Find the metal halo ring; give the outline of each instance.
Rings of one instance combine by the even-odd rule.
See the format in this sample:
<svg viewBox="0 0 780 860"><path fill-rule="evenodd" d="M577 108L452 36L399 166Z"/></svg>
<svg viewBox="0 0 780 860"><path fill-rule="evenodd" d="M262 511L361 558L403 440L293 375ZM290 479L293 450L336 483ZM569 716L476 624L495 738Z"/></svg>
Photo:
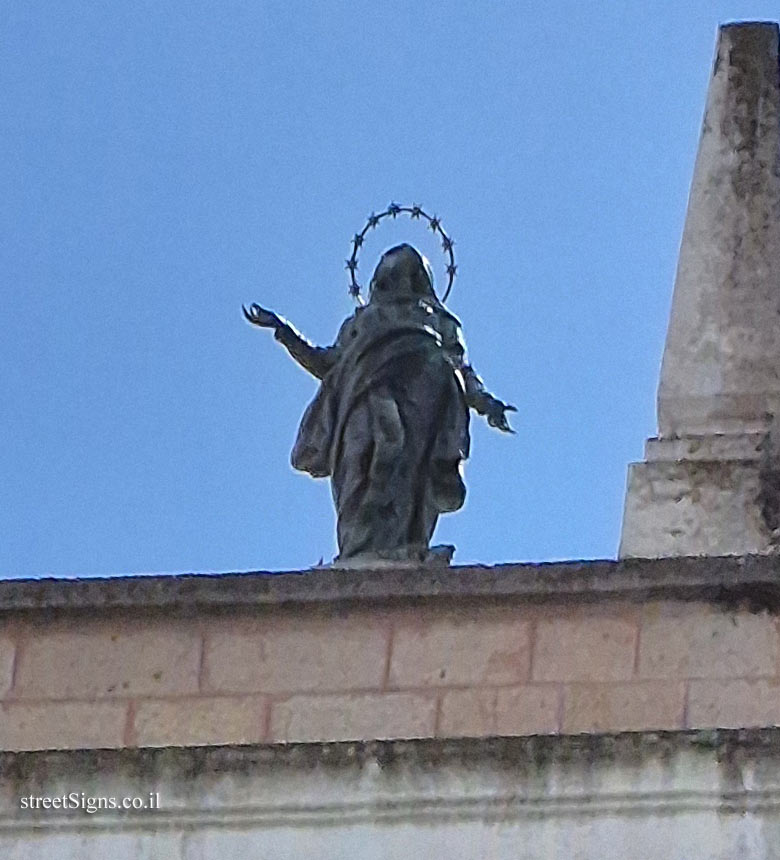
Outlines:
<svg viewBox="0 0 780 860"><path fill-rule="evenodd" d="M391 202L385 211L378 214L372 212L361 232L356 234L352 241L352 253L344 268L350 272L350 281L349 292L358 304L365 304L361 292L361 287L356 278L356 272L358 268L358 250L362 246L368 231L378 226L382 219L388 216L396 218L398 214L404 213L409 214L412 219L422 218L426 220L430 229L441 237L443 251L448 255L449 263L446 268L448 276L448 284L441 301L445 303L451 291L457 268L455 261L453 249L454 242L443 230L440 219L435 215L431 216L418 205L404 206Z"/></svg>

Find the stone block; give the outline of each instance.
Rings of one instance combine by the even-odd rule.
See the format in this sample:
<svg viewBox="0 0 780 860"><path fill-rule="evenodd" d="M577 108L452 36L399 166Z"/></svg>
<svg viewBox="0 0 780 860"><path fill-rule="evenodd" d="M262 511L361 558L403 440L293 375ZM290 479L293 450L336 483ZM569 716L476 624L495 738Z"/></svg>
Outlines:
<svg viewBox="0 0 780 860"><path fill-rule="evenodd" d="M372 694L351 694L331 696L295 696L272 705L270 736L271 742L300 742L389 739L433 737L435 728L436 702L435 697L422 694L389 692Z"/></svg>
<svg viewBox="0 0 780 860"><path fill-rule="evenodd" d="M137 746L169 746L261 743L265 738L267 699L261 696L236 696L232 697L208 697L161 700L144 700L137 703L134 710L132 738Z"/></svg>
<svg viewBox="0 0 780 860"><path fill-rule="evenodd" d="M529 672L531 623L520 619L511 613L494 614L489 612L470 616L464 612L462 617L440 616L429 616L423 620L415 619L400 623L394 631L389 674L389 686L397 688L439 686L508 684L526 680Z"/></svg>
<svg viewBox="0 0 780 860"><path fill-rule="evenodd" d="M206 688L214 692L267 692L342 691L358 689L379 689L384 681L389 643L389 627L385 621L367 615L356 618L304 619L291 616L240 625L232 623L215 625L207 637L204 663Z"/></svg>
<svg viewBox="0 0 780 860"><path fill-rule="evenodd" d="M127 713L126 703L104 701L100 702L70 702L10 703L0 706L0 750L79 749L123 746Z"/></svg>
<svg viewBox="0 0 780 860"><path fill-rule="evenodd" d="M649 682L575 684L567 685L564 690L563 731L567 733L592 732L613 732L661 729L671 730L682 728L685 687L683 682Z"/></svg>
<svg viewBox="0 0 780 860"><path fill-rule="evenodd" d="M777 674L778 636L775 618L765 611L758 613L721 611L708 605L660 603L648 606L644 611L639 648L638 675L643 678L715 678L767 676Z"/></svg>
<svg viewBox="0 0 780 860"><path fill-rule="evenodd" d="M693 728L739 728L780 726L780 681L773 679L747 680L739 679L691 681L690 685L688 709L688 727Z"/></svg>
<svg viewBox="0 0 780 860"><path fill-rule="evenodd" d="M619 554L620 558L745 554L762 552L767 549L769 537L757 500L760 490L758 461L743 459L719 460L658 460L630 465ZM679 447L681 440L675 440L673 447Z"/></svg>
<svg viewBox="0 0 780 860"><path fill-rule="evenodd" d="M197 692L202 639L196 632L172 623L128 629L119 622L87 625L79 632L38 632L27 641L19 653L14 696L41 699L85 699L142 695L165 695Z"/></svg>
<svg viewBox="0 0 780 860"><path fill-rule="evenodd" d="M574 617L545 619L538 621L531 678L536 681L590 681L629 680L633 673L638 624L632 617L614 617L607 614L583 613Z"/></svg>
<svg viewBox="0 0 780 860"><path fill-rule="evenodd" d="M518 686L495 688L482 688L446 691L442 696L437 734L443 737L455 737L510 736L555 733L558 729L560 694L560 685L542 684L527 684Z"/></svg>

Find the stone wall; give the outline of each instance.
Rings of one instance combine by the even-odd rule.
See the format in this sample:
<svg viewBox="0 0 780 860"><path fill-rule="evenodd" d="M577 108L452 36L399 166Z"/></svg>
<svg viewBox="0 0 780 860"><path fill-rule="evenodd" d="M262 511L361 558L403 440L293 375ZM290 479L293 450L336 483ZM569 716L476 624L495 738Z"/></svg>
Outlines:
<svg viewBox="0 0 780 860"><path fill-rule="evenodd" d="M0 754L0 855L6 860L223 860L229 858L348 860L403 860L446 857L450 860L537 860L541 858L619 860L771 860L780 852L780 730L759 730L550 737L228 747L146 749L105 751L14 753ZM90 799L159 796L159 809L122 812L20 808L20 797L66 797L73 791Z"/></svg>
<svg viewBox="0 0 780 860"><path fill-rule="evenodd" d="M780 725L779 578L775 557L644 560L432 570L123 578L85 581L0 582L0 698L0 749L19 750L499 736Z"/></svg>
<svg viewBox="0 0 780 860"><path fill-rule="evenodd" d="M729 556L469 568L97 579L0 582L0 837L0 857L16 860L50 857L65 860L208 860L225 857L322 858L538 858L778 858L780 840L780 701L780 561L774 556ZM64 807L63 797L95 804L134 798L147 809Z"/></svg>

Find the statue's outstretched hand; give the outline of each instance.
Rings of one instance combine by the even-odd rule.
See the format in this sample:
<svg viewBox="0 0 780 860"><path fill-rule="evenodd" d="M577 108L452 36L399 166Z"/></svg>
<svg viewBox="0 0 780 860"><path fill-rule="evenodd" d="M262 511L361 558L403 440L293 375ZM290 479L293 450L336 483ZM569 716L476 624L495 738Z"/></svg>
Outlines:
<svg viewBox="0 0 780 860"><path fill-rule="evenodd" d="M276 329L280 328L283 324L280 318L273 312L265 309L253 302L248 309L242 305L242 310L245 317L249 322L257 326Z"/></svg>
<svg viewBox="0 0 780 860"><path fill-rule="evenodd" d="M504 432L511 433L515 432L509 424L507 419L506 412L517 412L516 407L505 403L495 398L490 405L486 415L489 425L498 429Z"/></svg>

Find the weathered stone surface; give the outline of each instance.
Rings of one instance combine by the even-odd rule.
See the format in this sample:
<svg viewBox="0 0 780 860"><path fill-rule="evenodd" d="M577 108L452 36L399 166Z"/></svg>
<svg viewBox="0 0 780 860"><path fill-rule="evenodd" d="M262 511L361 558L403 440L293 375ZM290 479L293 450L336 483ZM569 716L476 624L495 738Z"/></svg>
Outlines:
<svg viewBox="0 0 780 860"><path fill-rule="evenodd" d="M749 23L721 27L690 196L659 387L659 423L662 436L745 432L765 428L767 413L776 413L780 398L780 375L776 372L780 350L780 162L780 86L777 23Z"/></svg>
<svg viewBox="0 0 780 860"><path fill-rule="evenodd" d="M214 858L257 857L292 860L313 855L328 860L367 856L395 860L421 856L471 860L477 856L505 860L640 858L644 860L691 860L695 858L775 859L780 825L780 742L777 729L759 732L678 732L558 738L548 737L406 742L159 749L6 755L0 758L0 857L27 860L42 857L126 860L210 860ZM146 797L151 788L160 794L160 812L141 810L122 813L30 812L19 808L19 798L31 794L63 795L77 788L92 796Z"/></svg>
<svg viewBox="0 0 780 860"><path fill-rule="evenodd" d="M429 567L342 571L319 569L282 573L271 572L112 577L81 579L0 580L0 617L25 613L40 625L49 625L55 618L78 619L75 623L89 622L98 611L102 618L124 621L130 616L147 618L151 621L202 617L202 613L228 610L265 616L278 614L282 607L297 611L337 613L372 604L412 600L443 604L455 600L489 600L526 605L557 601L591 603L610 598L641 602L654 598L733 600L748 596L775 605L780 599L780 558L755 555L744 557L689 557L575 561L548 563L515 563L490 566L465 566L434 570Z"/></svg>
<svg viewBox="0 0 780 860"><path fill-rule="evenodd" d="M184 838L182 834L168 835L159 832L141 834L96 832L90 828L84 828L65 833L47 832L28 832L22 837L14 839L0 832L0 851L5 860L40 860L44 857L60 860L155 860L183 860Z"/></svg>
<svg viewBox="0 0 780 860"><path fill-rule="evenodd" d="M720 462L749 461L754 462L759 459L765 434L761 433L702 435L688 435L683 437L653 438L648 439L645 444L645 461L668 463L681 460L690 461L707 461Z"/></svg>
<svg viewBox="0 0 780 860"><path fill-rule="evenodd" d="M710 460L692 459L677 461L655 461L630 465L619 556L624 557L662 557L692 555L740 555L764 552L769 548L769 536L757 501L760 489L758 460Z"/></svg>

